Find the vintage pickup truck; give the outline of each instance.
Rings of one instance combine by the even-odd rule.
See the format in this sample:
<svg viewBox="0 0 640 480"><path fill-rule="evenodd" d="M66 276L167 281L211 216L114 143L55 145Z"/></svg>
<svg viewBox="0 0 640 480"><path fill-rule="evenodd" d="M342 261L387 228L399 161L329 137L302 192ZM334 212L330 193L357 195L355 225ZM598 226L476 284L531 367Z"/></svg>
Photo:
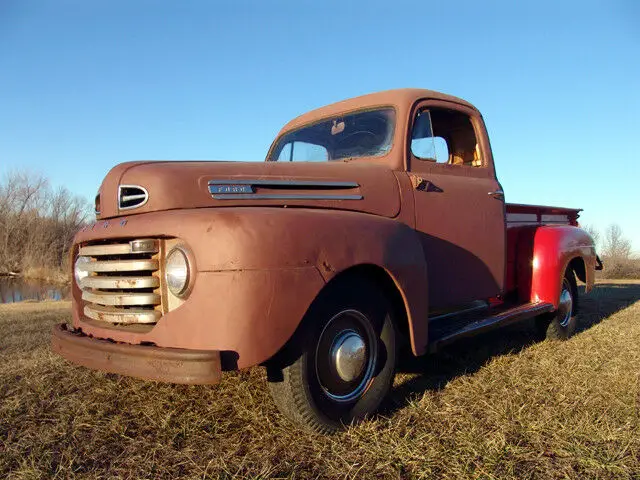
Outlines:
<svg viewBox="0 0 640 480"><path fill-rule="evenodd" d="M470 104L458 98L428 90L402 89L372 94L336 103L305 114L286 124L273 143L264 162L134 162L117 165L106 176L96 198L96 222L77 233L71 253L74 267L72 324L54 328L52 348L72 362L96 369L160 381L214 385L225 371L265 365L272 397L285 415L318 431L327 433L374 412L392 385L398 356L403 348L419 357L458 339L532 317L547 338L566 339L575 331L578 300L576 276L591 290L598 262L592 238L577 225L578 209L505 204L482 115Z"/></svg>

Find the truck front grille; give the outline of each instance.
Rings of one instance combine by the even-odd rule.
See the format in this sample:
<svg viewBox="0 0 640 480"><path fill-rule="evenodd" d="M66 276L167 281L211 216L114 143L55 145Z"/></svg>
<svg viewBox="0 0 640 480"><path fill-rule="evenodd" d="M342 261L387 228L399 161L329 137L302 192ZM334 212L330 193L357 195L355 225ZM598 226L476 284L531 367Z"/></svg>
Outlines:
<svg viewBox="0 0 640 480"><path fill-rule="evenodd" d="M80 247L79 256L84 260L78 263L78 269L87 274L80 282L85 316L93 321L115 326L125 327L138 324L151 326L157 322L162 314L161 286L159 272L159 262L160 242L155 239L140 239L125 242L113 243L87 244Z"/></svg>

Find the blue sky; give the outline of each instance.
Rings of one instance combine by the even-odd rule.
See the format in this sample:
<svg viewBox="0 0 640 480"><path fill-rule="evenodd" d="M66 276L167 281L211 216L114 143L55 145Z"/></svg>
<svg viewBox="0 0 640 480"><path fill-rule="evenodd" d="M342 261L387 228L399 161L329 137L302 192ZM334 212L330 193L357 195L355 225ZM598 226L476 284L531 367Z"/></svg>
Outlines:
<svg viewBox="0 0 640 480"><path fill-rule="evenodd" d="M116 163L136 159L201 159L262 160L275 134L288 119L314 107L364 93L397 87L421 87L444 91L468 99L483 112L491 138L499 176L510 202L547 204L585 208L581 220L602 230L610 223L618 223L640 252L638 121L640 106L640 2L625 0L609 2L484 2L326 1L223 2L187 1L71 1L1 0L0 5L0 175L15 167L44 173L51 180L91 199L105 174Z"/></svg>

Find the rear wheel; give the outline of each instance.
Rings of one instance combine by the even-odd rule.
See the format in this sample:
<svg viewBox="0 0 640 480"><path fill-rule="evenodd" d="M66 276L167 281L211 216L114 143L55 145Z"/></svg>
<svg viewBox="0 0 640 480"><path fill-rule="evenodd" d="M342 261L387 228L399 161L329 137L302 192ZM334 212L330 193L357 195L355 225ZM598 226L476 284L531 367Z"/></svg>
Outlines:
<svg viewBox="0 0 640 480"><path fill-rule="evenodd" d="M318 432L329 433L337 430L374 412L391 387L395 371L396 339L390 307L383 294L377 287L364 279L351 277L349 282L343 280L333 285L316 300L305 317L301 327L303 331L295 335L289 348L289 360L285 366L274 364L269 365L269 388L275 402L285 416Z"/></svg>
<svg viewBox="0 0 640 480"><path fill-rule="evenodd" d="M572 270L568 269L565 274L562 284L558 307L556 311L549 314L537 318L536 322L541 336L551 340L565 340L571 337L575 332L577 324L577 319L575 316L578 304L577 287L575 276Z"/></svg>

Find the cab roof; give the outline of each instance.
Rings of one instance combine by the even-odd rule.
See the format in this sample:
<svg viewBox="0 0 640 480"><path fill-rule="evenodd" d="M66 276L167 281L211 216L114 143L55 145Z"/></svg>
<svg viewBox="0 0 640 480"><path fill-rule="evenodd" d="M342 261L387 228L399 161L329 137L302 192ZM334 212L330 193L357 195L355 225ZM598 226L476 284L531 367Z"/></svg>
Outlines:
<svg viewBox="0 0 640 480"><path fill-rule="evenodd" d="M476 110L474 106L468 102L457 97L427 89L405 88L403 89L394 89L368 94L348 99L331 104L312 110L297 117L288 122L282 129L279 135L283 133L324 118L334 116L344 112L370 107L389 105L393 106L400 110L407 108L416 102L423 99L432 99L448 101L464 105Z"/></svg>

